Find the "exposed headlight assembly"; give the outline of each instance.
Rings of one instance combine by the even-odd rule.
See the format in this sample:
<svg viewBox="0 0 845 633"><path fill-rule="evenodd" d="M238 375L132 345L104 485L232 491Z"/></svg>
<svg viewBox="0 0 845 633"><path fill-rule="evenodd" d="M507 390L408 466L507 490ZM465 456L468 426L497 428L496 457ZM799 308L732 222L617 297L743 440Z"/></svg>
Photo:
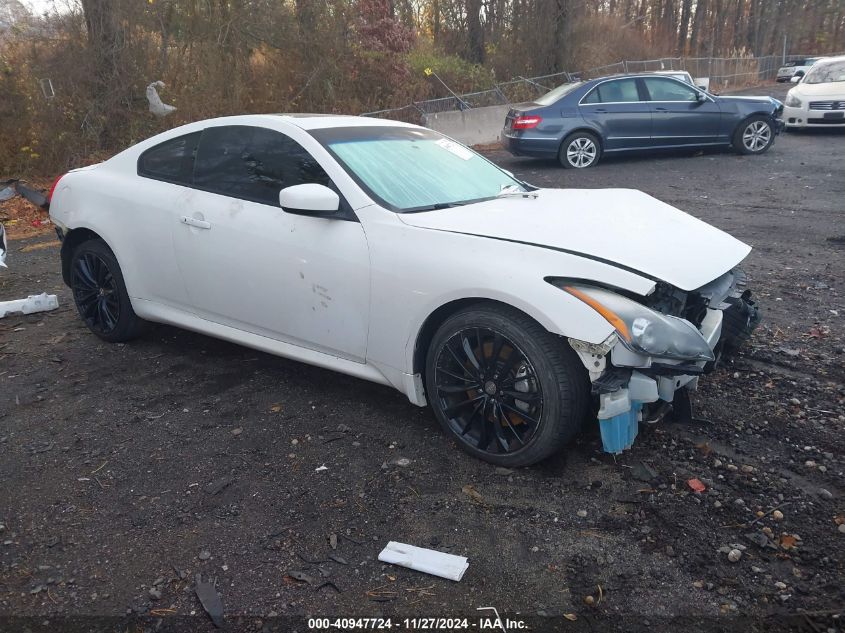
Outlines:
<svg viewBox="0 0 845 633"><path fill-rule="evenodd" d="M802 106L801 100L796 97L792 92L787 94L785 101L785 105L789 107L793 107L798 108Z"/></svg>
<svg viewBox="0 0 845 633"><path fill-rule="evenodd" d="M590 286L555 284L594 309L615 328L623 345L633 351L651 356L681 360L710 361L716 357L701 333L689 322L683 319L662 314L619 294L603 289Z"/></svg>

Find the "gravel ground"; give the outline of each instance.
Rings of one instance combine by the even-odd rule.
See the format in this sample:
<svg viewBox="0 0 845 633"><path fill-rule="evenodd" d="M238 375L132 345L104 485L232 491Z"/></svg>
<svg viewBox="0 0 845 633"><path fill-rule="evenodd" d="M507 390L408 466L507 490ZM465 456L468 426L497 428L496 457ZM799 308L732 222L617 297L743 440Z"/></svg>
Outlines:
<svg viewBox="0 0 845 633"><path fill-rule="evenodd" d="M694 398L697 422L643 427L633 449L615 458L602 452L596 429L587 432L567 452L539 466L510 472L467 457L442 435L430 410L417 408L389 389L162 325L131 345L107 345L87 333L60 278L57 246L47 235L10 242L9 270L0 272L0 300L45 291L59 295L58 311L0 320L0 630L139 630L212 629L194 592L195 574L216 581L232 630L307 630L307 623L291 616L470 617L474 629L479 606L524 618L533 630L844 630L839 615L845 602L845 360L843 275L845 259L845 135L828 132L782 135L767 155L749 158L720 152L611 159L585 172L564 171L553 164L490 151L490 158L536 185L560 187L631 187L643 190L730 232L755 247L745 266L766 318L742 353L704 380ZM471 567L459 584L377 562L377 554L390 539L467 556ZM707 490L694 494L686 482L698 478Z"/></svg>

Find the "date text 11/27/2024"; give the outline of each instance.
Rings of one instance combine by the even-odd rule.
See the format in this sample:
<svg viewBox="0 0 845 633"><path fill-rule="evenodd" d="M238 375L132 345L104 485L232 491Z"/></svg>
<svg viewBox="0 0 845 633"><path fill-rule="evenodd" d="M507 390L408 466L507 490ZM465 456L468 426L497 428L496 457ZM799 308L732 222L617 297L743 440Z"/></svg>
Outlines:
<svg viewBox="0 0 845 633"><path fill-rule="evenodd" d="M308 626L309 630L346 630L351 631L374 630L390 630L394 629L440 631L471 630L504 631L528 630L528 625L524 620L505 617L500 616L495 608L484 608L479 610L489 610L493 612L490 616L484 616L476 618L420 617L399 619L385 618L308 618Z"/></svg>

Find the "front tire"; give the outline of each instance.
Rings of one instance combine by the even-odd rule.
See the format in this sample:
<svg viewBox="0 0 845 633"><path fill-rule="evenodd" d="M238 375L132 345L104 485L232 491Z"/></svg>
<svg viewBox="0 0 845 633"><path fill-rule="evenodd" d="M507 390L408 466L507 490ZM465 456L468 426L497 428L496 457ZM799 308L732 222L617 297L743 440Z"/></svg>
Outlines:
<svg viewBox="0 0 845 633"><path fill-rule="evenodd" d="M465 452L488 462L505 467L520 467L536 463L556 453L580 431L587 410L589 381L585 370L577 357L560 338L551 334L527 316L507 306L477 304L460 311L446 320L436 332L426 355L426 384L428 399L441 426Z"/></svg>
<svg viewBox="0 0 845 633"><path fill-rule="evenodd" d="M84 242L77 247L72 256L70 264L70 285L78 312L90 330L101 339L110 342L121 342L130 340L140 335L145 328L146 323L135 314L130 301L119 265L112 251L103 240L96 239Z"/></svg>
<svg viewBox="0 0 845 633"><path fill-rule="evenodd" d="M582 169L595 166L598 162L602 153L600 141L596 136L588 132L579 131L573 133L566 137L561 145L558 157L561 164L564 168L573 169Z"/></svg>
<svg viewBox="0 0 845 633"><path fill-rule="evenodd" d="M766 152L773 145L775 133L767 116L758 115L748 118L739 125L734 133L733 140L733 146L738 153L748 155L757 155Z"/></svg>

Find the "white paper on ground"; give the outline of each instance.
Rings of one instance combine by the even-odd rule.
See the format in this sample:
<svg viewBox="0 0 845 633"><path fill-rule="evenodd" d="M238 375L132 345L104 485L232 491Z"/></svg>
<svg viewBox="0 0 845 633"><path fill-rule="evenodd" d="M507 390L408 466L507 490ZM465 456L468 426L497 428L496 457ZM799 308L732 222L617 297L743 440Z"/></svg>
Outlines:
<svg viewBox="0 0 845 633"><path fill-rule="evenodd" d="M39 295L32 295L24 299L0 302L0 319L11 313L20 312L24 314L30 314L38 312L54 310L58 308L58 301L56 295L49 295L43 293Z"/></svg>
<svg viewBox="0 0 845 633"><path fill-rule="evenodd" d="M460 582L469 565L466 557L449 554L401 543L390 541L377 557L380 561L405 567L418 571Z"/></svg>

